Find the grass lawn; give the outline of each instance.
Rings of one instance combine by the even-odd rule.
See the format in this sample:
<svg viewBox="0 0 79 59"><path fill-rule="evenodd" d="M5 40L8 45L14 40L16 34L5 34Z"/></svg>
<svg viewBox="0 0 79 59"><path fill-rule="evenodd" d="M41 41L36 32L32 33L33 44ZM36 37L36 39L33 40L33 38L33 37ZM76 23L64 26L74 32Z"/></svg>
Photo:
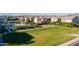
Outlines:
<svg viewBox="0 0 79 59"><path fill-rule="evenodd" d="M32 40L33 41L35 42L26 44L21 44L19 45L26 46L53 46L58 45L72 39L76 37L68 36L64 35L67 34L72 34L72 33L76 34L77 33L78 35L79 31L78 29L65 28L55 27L51 27L49 28L38 29L28 30L24 31L24 33L27 33L33 37ZM16 37L17 37L17 36L16 35ZM22 38L23 38L23 37L22 36Z"/></svg>
<svg viewBox="0 0 79 59"><path fill-rule="evenodd" d="M39 46L52 46L50 45L54 46L52 45L57 45L72 39L76 37L69 36L65 36L65 34L78 33L79 33L79 30L74 30L70 28L62 28L56 27L53 27L49 28L42 29L34 30L28 30L24 32L31 34L34 38L32 40L36 42L29 44L23 44L26 45Z"/></svg>

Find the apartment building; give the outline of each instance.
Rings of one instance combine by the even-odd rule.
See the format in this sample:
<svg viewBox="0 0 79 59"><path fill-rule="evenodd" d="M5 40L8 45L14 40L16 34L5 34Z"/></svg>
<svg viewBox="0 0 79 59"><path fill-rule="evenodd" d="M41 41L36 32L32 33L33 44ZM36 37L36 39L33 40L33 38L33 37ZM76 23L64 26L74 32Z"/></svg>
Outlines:
<svg viewBox="0 0 79 59"><path fill-rule="evenodd" d="M7 22L8 25L11 25L9 24L14 25L26 25L28 23L33 22L31 23L42 24L47 24L55 22L59 20L61 20L61 22L71 23L73 18L76 16L10 16ZM0 18L0 22L2 20L4 20L4 16L1 16Z"/></svg>

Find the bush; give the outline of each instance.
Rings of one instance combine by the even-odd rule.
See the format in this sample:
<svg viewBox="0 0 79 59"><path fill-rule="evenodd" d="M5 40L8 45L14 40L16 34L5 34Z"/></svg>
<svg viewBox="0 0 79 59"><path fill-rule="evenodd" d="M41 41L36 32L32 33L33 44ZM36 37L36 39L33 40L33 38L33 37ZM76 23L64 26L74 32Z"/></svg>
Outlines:
<svg viewBox="0 0 79 59"><path fill-rule="evenodd" d="M22 29L26 29L28 27L24 25L22 26L18 25L20 26L13 26L13 30Z"/></svg>
<svg viewBox="0 0 79 59"><path fill-rule="evenodd" d="M33 36L31 36L31 35L26 33L22 33L14 32L15 33L11 33L3 34L2 38L3 36L3 41L4 43L13 44L25 44L26 42L26 44L30 42L31 42L32 38L33 40Z"/></svg>
<svg viewBox="0 0 79 59"><path fill-rule="evenodd" d="M73 23L61 23L55 22L52 24L56 25L66 27L73 27Z"/></svg>
<svg viewBox="0 0 79 59"><path fill-rule="evenodd" d="M31 23L30 22L27 26L27 28L35 28L39 27L40 28L42 26L37 24Z"/></svg>
<svg viewBox="0 0 79 59"><path fill-rule="evenodd" d="M62 26L67 27L73 27L73 24L71 23L62 23L61 27Z"/></svg>
<svg viewBox="0 0 79 59"><path fill-rule="evenodd" d="M0 26L0 33L5 33L7 31L5 27L6 26Z"/></svg>
<svg viewBox="0 0 79 59"><path fill-rule="evenodd" d="M27 26L27 28L35 28L36 26L36 24L32 23L28 23Z"/></svg>

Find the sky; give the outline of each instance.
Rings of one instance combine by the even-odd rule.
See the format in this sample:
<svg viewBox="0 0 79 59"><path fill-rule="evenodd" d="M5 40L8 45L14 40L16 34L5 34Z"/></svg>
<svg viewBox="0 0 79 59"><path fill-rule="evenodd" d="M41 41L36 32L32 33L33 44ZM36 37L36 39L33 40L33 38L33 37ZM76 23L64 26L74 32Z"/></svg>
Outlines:
<svg viewBox="0 0 79 59"><path fill-rule="evenodd" d="M70 15L72 13L0 13L0 16L6 16L4 15L11 16L19 16L28 15L33 16L44 15L44 16L55 15L63 16L64 15Z"/></svg>

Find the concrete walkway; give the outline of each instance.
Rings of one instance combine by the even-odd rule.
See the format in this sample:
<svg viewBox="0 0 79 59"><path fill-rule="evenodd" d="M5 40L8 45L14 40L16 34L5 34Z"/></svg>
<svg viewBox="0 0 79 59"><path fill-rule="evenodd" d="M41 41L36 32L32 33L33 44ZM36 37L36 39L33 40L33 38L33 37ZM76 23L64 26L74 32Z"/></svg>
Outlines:
<svg viewBox="0 0 79 59"><path fill-rule="evenodd" d="M75 38L69 41L59 45L60 46L72 46L78 43L79 43L79 34L68 34L68 36L76 36L78 38Z"/></svg>
<svg viewBox="0 0 79 59"><path fill-rule="evenodd" d="M76 39L73 39L69 41L59 45L60 46L72 46L78 43L79 43L79 38L74 38Z"/></svg>

